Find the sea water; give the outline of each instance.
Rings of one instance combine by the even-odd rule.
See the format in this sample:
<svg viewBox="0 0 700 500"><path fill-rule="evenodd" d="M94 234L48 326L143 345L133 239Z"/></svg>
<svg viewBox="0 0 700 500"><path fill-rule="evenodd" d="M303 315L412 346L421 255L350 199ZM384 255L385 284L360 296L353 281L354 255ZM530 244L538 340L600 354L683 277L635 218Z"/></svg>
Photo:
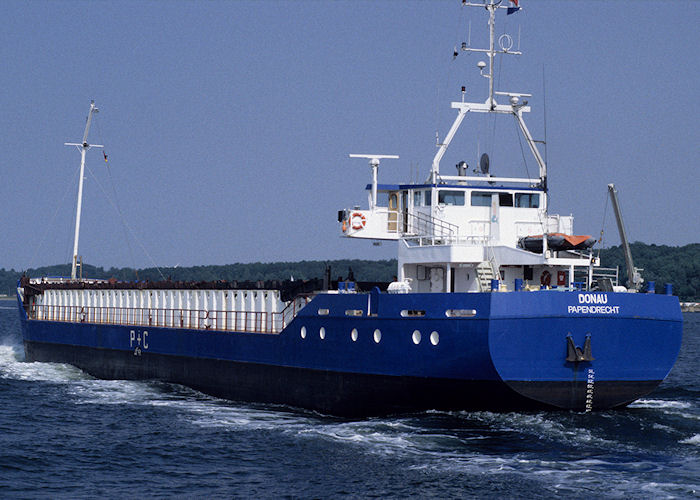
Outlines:
<svg viewBox="0 0 700 500"><path fill-rule="evenodd" d="M509 498L700 498L700 377L698 373L700 349L700 313L684 314L684 338L679 359L666 381L655 392L622 410L589 413L557 412L424 412L395 417L346 420L283 407L235 403L212 398L181 386L152 382L96 380L73 367L61 364L24 362L16 302L0 300L0 498L153 497L272 497L276 498L399 497L465 498L495 496Z"/></svg>

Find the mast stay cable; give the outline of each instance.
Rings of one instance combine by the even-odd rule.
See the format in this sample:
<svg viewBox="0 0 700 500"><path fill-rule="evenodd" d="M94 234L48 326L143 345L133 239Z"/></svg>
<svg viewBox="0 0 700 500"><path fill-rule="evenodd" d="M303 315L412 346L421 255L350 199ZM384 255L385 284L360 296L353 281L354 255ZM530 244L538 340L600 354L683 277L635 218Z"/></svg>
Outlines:
<svg viewBox="0 0 700 500"><path fill-rule="evenodd" d="M119 197L116 191L115 183L112 176L109 162L105 151L105 158L106 166L116 206L116 208L120 218L120 222L124 233L124 239L127 245L130 260L137 277L138 277L137 268L133 250L131 246L128 232L125 223L123 213L119 204ZM102 137L100 123L97 119L95 123L97 130L98 140L102 142Z"/></svg>
<svg viewBox="0 0 700 500"><path fill-rule="evenodd" d="M62 196L53 213L45 229L43 234L35 248L33 253L29 261L29 269L33 268L38 254L47 236L50 229L53 225L53 223L69 192L74 185L74 180L79 175L79 171L77 169L75 176L67 183ZM71 230L72 228L72 221L71 223ZM68 253L70 249L65 252Z"/></svg>
<svg viewBox="0 0 700 500"><path fill-rule="evenodd" d="M143 251L151 261L151 262L156 269L163 280L167 280L163 274L160 269L155 262L155 261L141 242L136 236L136 234L133 230L129 225L124 217L122 217L122 222L129 231L135 240L140 246ZM95 181L102 192L115 210L117 210L121 216L121 212L92 171L88 165L88 170L90 174Z"/></svg>

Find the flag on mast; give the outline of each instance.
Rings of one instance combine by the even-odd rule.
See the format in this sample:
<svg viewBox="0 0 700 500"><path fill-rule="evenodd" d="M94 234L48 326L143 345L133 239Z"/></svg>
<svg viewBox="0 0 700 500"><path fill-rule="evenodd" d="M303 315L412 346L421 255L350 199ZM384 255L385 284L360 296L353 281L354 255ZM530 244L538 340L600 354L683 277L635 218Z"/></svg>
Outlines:
<svg viewBox="0 0 700 500"><path fill-rule="evenodd" d="M108 157L104 151L103 149L103 154L105 163L109 162L108 161Z"/></svg>
<svg viewBox="0 0 700 500"><path fill-rule="evenodd" d="M510 5L507 9L507 15L509 15L519 11L520 9L518 2L520 0L509 0L510 4Z"/></svg>

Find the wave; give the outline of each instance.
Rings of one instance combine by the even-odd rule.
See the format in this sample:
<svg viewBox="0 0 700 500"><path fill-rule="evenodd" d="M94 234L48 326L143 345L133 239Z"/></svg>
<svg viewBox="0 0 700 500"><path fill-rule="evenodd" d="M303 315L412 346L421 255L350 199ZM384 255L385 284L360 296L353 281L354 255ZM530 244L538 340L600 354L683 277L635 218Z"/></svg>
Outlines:
<svg viewBox="0 0 700 500"><path fill-rule="evenodd" d="M697 403L688 401L645 399L641 399L629 405L630 408L659 410L663 415L667 415L671 417L679 417L683 419L692 421L700 420L700 412Z"/></svg>
<svg viewBox="0 0 700 500"><path fill-rule="evenodd" d="M496 429L500 432L516 433L527 436L531 439L540 442L554 442L560 445L579 447L583 446L604 448L608 449L622 447L622 443L608 439L596 433L595 427L590 425L590 415L571 413L549 412L527 413L460 412L461 419L481 421L491 429ZM595 414L594 419L606 418L606 414Z"/></svg>
<svg viewBox="0 0 700 500"><path fill-rule="evenodd" d="M668 468L625 442L623 438L611 438L600 429L617 421L621 413L579 414L553 412L519 413L465 412L425 412L412 415L350 421L283 407L235 403L218 399L178 385L148 381L111 381L94 379L73 367L51 363L23 363L12 346L0 346L0 377L22 380L62 382L70 403L84 405L118 405L161 408L174 412L174 419L182 424L220 432L263 431L286 436L291 439L354 448L361 454L378 456L380 460L397 460L408 470L432 474L478 478L500 476L499 481L522 481L555 495L570 496L648 496L688 496L698 489L693 478L684 473L667 476ZM636 407L688 413L692 405L688 402L648 399L639 401ZM693 451L700 443L700 433L680 440ZM674 443L684 436L674 435ZM680 463L681 471L689 467Z"/></svg>
<svg viewBox="0 0 700 500"><path fill-rule="evenodd" d="M362 447L369 454L431 457L439 462L446 459L462 460L466 456L468 460L478 460L494 442L503 442L505 433L514 433L522 441L557 443L557 447L585 446L608 449L619 449L624 446L614 441L597 436L590 430L579 427L570 427L543 414L532 415L511 413L503 414L484 412L453 414L436 412L403 417L369 419L361 421L341 421L328 417L255 410L240 407L230 408L214 407L208 402L201 405L182 405L181 409L189 411L188 421L199 426L237 429L244 428L273 428L285 433L293 433L302 438L319 438L335 442ZM436 430L426 419L438 419ZM547 445L537 445L543 449Z"/></svg>
<svg viewBox="0 0 700 500"><path fill-rule="evenodd" d="M643 408L666 409L685 409L690 408L693 406L690 402L678 401L674 401L654 399L640 399L627 406L630 408Z"/></svg>
<svg viewBox="0 0 700 500"><path fill-rule="evenodd" d="M684 444L689 444L693 445L700 446L700 434L695 434L695 435L686 439L680 440L679 443Z"/></svg>
<svg viewBox="0 0 700 500"><path fill-rule="evenodd" d="M454 460L459 464L466 460L473 465L473 460L482 460L483 456L507 448L513 453L527 455L526 464L532 453L543 456L552 455L552 465L561 460L589 454L610 453L625 455L639 454L641 444L630 440L611 429L622 415L618 413L587 415L555 412L528 413L456 412L427 412L410 416L368 419L360 421L346 421L295 410L278 410L265 407L242 406L213 399L194 402L180 402L166 401L161 403L176 407L183 412L182 418L193 425L226 430L272 430L295 435L303 439L321 439L363 448L366 453L390 456L395 455L407 457L420 456L441 462ZM657 424L655 429L667 435L684 432L673 425ZM597 463L587 459L577 462L576 470L583 466ZM670 406L686 412L687 403L679 403ZM546 460L537 457L533 463L546 466ZM498 464L488 464L504 470L509 462ZM650 407L659 406L667 402L647 402Z"/></svg>

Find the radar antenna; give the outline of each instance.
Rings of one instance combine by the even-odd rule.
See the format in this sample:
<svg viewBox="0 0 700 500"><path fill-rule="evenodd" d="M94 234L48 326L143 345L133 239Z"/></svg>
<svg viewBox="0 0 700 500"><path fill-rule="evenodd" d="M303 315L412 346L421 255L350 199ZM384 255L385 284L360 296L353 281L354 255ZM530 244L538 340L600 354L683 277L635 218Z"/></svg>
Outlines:
<svg viewBox="0 0 700 500"><path fill-rule="evenodd" d="M377 202L377 188L378 168L381 159L398 159L399 155L385 155L363 154L349 154L349 157L354 158L362 158L369 159L369 164L372 170L371 195L371 205L370 209L374 210Z"/></svg>

